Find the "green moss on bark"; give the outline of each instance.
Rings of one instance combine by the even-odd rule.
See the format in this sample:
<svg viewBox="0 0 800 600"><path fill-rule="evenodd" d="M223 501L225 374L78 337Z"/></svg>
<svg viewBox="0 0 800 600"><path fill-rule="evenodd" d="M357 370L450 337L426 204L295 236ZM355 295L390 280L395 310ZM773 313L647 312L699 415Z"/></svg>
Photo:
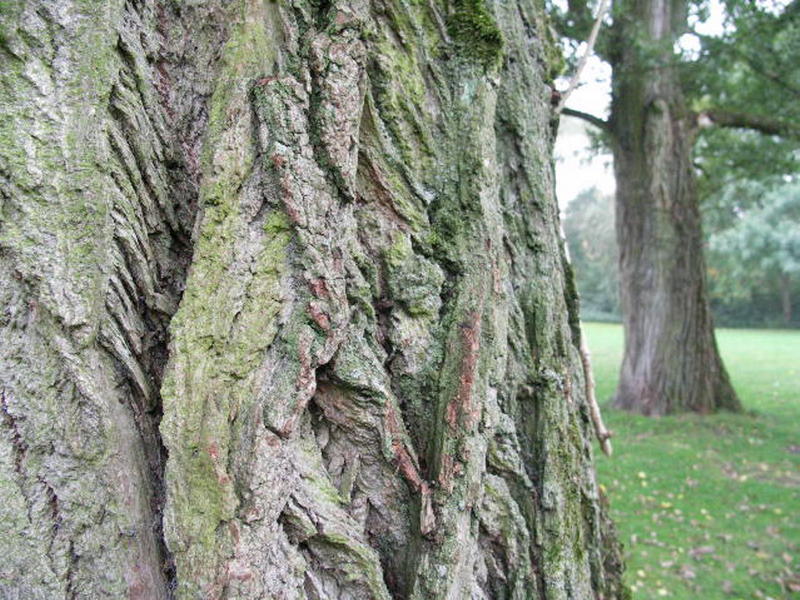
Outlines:
<svg viewBox="0 0 800 600"><path fill-rule="evenodd" d="M455 0L454 5L454 11L448 21L448 31L459 51L462 55L477 62L487 68L497 68L502 60L504 44L504 37L494 17L486 5L486 0Z"/></svg>
<svg viewBox="0 0 800 600"><path fill-rule="evenodd" d="M262 222L246 217L246 207L260 191L253 183L253 173L258 167L249 87L272 69L276 53L274 35L265 27L270 21L267 4L244 2L231 10L240 20L224 49L215 91L210 101L209 122L201 160L206 179L200 191L204 214L192 267L180 308L171 325L172 356L163 387L164 413L161 430L170 457L167 469L169 496L166 512L168 542L175 555L182 597L191 597L214 584L220 557L230 550L230 533L221 525L232 518L238 503L227 461L231 450L231 420L253 402L252 382L254 368L277 332L277 318L283 299L281 281L287 265L287 250L291 236L289 221L281 211L266 211Z"/></svg>

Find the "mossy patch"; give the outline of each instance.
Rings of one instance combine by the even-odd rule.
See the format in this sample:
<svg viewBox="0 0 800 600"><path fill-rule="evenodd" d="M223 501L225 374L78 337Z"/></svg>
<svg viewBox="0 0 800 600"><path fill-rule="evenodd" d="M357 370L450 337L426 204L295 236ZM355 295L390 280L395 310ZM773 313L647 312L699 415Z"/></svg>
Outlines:
<svg viewBox="0 0 800 600"><path fill-rule="evenodd" d="M404 234L397 234L395 242L384 251L384 260L387 271L387 281L391 297L400 303L410 316L436 316L441 305L440 290L444 280L443 272L439 266L423 257L415 254L408 236Z"/></svg>
<svg viewBox="0 0 800 600"><path fill-rule="evenodd" d="M455 10L447 22L448 32L458 49L460 54L482 65L486 68L495 68L499 65L503 55L504 43L504 37L493 16L486 5L485 0L455 0Z"/></svg>

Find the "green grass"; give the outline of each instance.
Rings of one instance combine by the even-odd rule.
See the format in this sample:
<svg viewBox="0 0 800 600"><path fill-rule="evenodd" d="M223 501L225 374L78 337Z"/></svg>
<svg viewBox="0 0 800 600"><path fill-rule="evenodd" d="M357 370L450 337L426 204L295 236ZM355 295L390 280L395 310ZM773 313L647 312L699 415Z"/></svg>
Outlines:
<svg viewBox="0 0 800 600"><path fill-rule="evenodd" d="M693 415L647 418L612 410L607 404L616 386L622 349L622 331L620 325L589 323L583 325L592 354L598 396L608 428L614 431L614 456L609 459L597 452L598 477L609 498L612 513L625 546L628 582L636 599L779 599L800 598L800 408L800 331L718 330L718 339L723 358L747 412L743 414Z"/></svg>

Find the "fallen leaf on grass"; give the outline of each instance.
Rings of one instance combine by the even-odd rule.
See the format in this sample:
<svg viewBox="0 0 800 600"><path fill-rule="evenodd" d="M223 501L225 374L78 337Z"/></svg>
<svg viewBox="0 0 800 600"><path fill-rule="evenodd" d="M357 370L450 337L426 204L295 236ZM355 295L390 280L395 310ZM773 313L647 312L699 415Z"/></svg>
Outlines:
<svg viewBox="0 0 800 600"><path fill-rule="evenodd" d="M696 572L692 568L687 565L682 565L679 570L679 574L683 579L690 580L696 578Z"/></svg>
<svg viewBox="0 0 800 600"><path fill-rule="evenodd" d="M782 586L792 592L800 592L800 576L797 576L788 578L782 580Z"/></svg>
<svg viewBox="0 0 800 600"><path fill-rule="evenodd" d="M699 547L690 549L688 553L692 558L698 559L703 556L713 553L715 549L713 546L701 546Z"/></svg>

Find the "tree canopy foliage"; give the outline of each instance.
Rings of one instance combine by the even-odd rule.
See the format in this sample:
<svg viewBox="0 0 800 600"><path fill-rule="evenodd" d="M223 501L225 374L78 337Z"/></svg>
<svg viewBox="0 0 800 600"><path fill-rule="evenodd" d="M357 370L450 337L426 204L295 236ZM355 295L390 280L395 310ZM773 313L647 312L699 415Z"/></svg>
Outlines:
<svg viewBox="0 0 800 600"><path fill-rule="evenodd" d="M694 110L707 116L706 124L716 124L720 127L701 127L695 149L695 164L698 170L702 201L719 202L723 196L717 196L727 184L745 179L761 181L800 172L800 64L796 61L800 53L800 3L796 0L785 6L769 2L749 2L730 0L725 4L726 28L720 36L695 35L701 47L695 56L682 55L682 80ZM698 10L702 19L702 6Z"/></svg>
<svg viewBox="0 0 800 600"><path fill-rule="evenodd" d="M794 300L800 293L800 186L798 182L769 185L756 181L746 180L736 185L730 185L721 195L728 207L735 207L728 216L731 222L710 234L709 272L713 293L720 312L730 319L749 321L776 322L789 326L796 319L793 309ZM776 319L778 310L781 318Z"/></svg>

